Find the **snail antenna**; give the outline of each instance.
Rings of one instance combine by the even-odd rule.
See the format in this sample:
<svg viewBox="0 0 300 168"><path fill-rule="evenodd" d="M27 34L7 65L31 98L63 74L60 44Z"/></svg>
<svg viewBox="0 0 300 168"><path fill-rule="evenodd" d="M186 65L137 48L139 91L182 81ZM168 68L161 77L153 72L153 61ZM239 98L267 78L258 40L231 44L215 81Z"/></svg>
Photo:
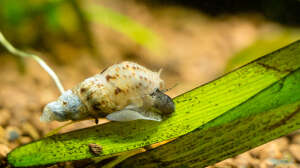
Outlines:
<svg viewBox="0 0 300 168"><path fill-rule="evenodd" d="M179 83L175 83L172 87L165 89L162 90L163 94L164 93L168 91L171 90L179 85Z"/></svg>

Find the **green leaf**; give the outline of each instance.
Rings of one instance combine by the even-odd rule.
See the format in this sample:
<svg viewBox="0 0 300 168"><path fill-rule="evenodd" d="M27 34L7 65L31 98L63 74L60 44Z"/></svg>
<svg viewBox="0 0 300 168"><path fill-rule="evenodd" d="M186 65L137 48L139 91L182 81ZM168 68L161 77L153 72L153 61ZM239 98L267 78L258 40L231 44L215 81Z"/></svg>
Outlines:
<svg viewBox="0 0 300 168"><path fill-rule="evenodd" d="M248 100L244 103L232 109L214 120L195 130L173 141L148 152L146 152L131 158L122 163L119 167L141 167L145 168L168 167L205 167L241 153L274 139L287 134L300 128L300 68L298 70L289 75Z"/></svg>
<svg viewBox="0 0 300 168"><path fill-rule="evenodd" d="M103 7L98 4L93 4L95 5L89 6L87 7L86 11L85 11L88 17L91 21L95 21L100 23L115 30L124 34L135 42L139 44L144 47L150 51L155 53L159 53L162 49L162 42L160 38L152 31L146 27L142 25L130 18L117 12L106 7Z"/></svg>
<svg viewBox="0 0 300 168"><path fill-rule="evenodd" d="M282 133L274 134L273 129L282 128L277 126L276 122L269 116L281 117L290 114L292 106L287 105L288 111L280 113L273 108L280 108L288 103L296 103L300 100L299 97L290 95L299 95L299 80L300 56L300 40L284 48L259 59L239 69L205 85L201 86L175 98L174 100L176 107L175 113L169 118L163 122L141 121L135 121L123 123L119 122L111 122L106 124L88 128L46 138L17 148L8 155L8 161L14 166L27 166L40 165L72 160L76 160L95 157L89 150L88 144L94 143L102 146L103 152L99 156L110 155L142 147L151 144L174 138L178 138L178 140L151 151L155 153L166 146L171 145L179 141L183 138L192 145L192 141L187 141L185 137L189 137L199 130L214 128L214 130L210 130L210 138L203 141L211 141L220 144L224 143L233 146L230 142L219 140L223 135L231 137L233 136L224 130L239 124L229 125L238 119L246 123L250 121L246 117L256 114L270 114L266 116L258 116L264 118L256 124L263 127L270 121L274 121L274 126L269 129L272 134L271 139L282 135ZM251 132L246 125L241 125L240 129L236 133L236 138L240 138L239 134L244 133L249 143L253 141L256 142L249 145L248 149L257 144L263 142L262 138L255 141L255 136L256 132ZM220 158L224 157L221 152L217 153L218 150L213 150L213 146L208 145L198 145L204 148L214 156ZM279 86L279 90L283 94L276 97L281 100L267 103L269 99L273 101L273 93L277 89L268 89L275 87ZM292 122L294 127L283 130L284 134L300 127L298 118L296 125ZM193 149L198 150L197 146L188 146L189 152L193 157ZM192 136L193 140L198 143L197 139L204 138L200 136ZM175 154L169 160L178 163ZM255 99L260 99L260 103L255 102L249 103ZM168 161L168 156L159 159L164 161ZM216 128L222 128L225 132L218 132ZM292 82L286 83L288 78L293 78ZM144 153L136 157L142 157L150 152ZM192 160L190 164L195 164L199 161ZM240 151L245 148L231 148ZM290 86L293 89L283 89ZM182 145L177 147L187 149ZM151 161L150 157L144 162ZM289 126L288 121L283 124ZM172 152L180 149L174 149L169 152ZM206 160L207 163L211 163L211 160ZM294 119L295 114L290 118ZM138 159L137 164L142 160ZM247 132L252 133L247 136ZM183 156L178 154L178 158ZM203 131L200 135L204 136ZM152 162L154 165L159 163ZM212 138L215 137L216 141Z"/></svg>
<svg viewBox="0 0 300 168"><path fill-rule="evenodd" d="M5 24L10 24L13 26L20 26L25 18L28 17L28 12L27 7L28 7L27 3L23 1L13 0L1 0L0 3L0 17L2 14L2 18L3 16L5 22L8 22Z"/></svg>
<svg viewBox="0 0 300 168"><path fill-rule="evenodd" d="M227 65L226 70L227 72L231 70L246 64L266 54L274 51L295 41L300 38L300 33L298 29L290 29L286 28L286 29L281 32L271 33L269 33L265 34L249 46L243 49L234 55L229 61Z"/></svg>

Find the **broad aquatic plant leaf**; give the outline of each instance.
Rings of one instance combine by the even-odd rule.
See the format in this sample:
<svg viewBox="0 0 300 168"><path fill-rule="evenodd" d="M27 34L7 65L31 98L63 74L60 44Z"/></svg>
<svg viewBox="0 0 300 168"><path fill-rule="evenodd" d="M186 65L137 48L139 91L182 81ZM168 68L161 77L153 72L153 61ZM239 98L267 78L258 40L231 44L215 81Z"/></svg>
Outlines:
<svg viewBox="0 0 300 168"><path fill-rule="evenodd" d="M270 87L292 74L300 68L300 43L299 41L261 58L222 77L205 85L201 86L179 96L174 99L176 107L175 113L169 118L162 122L147 121L117 122L112 122L105 124L45 138L35 142L14 149L8 156L8 162L14 166L25 166L42 165L66 161L83 159L95 157L90 151L88 147L90 143L101 145L103 151L99 156L110 155L138 148L155 143L179 137L196 130L201 128L204 124L226 115L226 117L218 121L220 126L224 125L235 118L243 117L231 112L233 109L240 108L250 100L264 93ZM266 111L269 111L271 107L260 104L254 104L253 107L259 106ZM211 136L220 137L219 133ZM244 131L242 127L240 131Z"/></svg>
<svg viewBox="0 0 300 168"><path fill-rule="evenodd" d="M287 134L300 128L300 68L298 70L289 75L248 100L244 103L229 111L214 120L187 134L178 138L172 142L168 143L150 151L137 155L123 162L119 167L141 167L146 168L167 167L205 167L241 153L274 139Z"/></svg>

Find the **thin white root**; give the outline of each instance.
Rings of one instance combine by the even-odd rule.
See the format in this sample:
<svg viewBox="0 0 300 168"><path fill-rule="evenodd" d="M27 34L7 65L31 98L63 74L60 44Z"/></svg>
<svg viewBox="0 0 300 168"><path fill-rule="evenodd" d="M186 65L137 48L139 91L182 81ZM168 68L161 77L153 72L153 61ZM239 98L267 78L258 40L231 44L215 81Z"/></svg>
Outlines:
<svg viewBox="0 0 300 168"><path fill-rule="evenodd" d="M46 64L44 60L43 60L39 57L37 55L26 53L20 50L16 49L13 45L8 42L0 31L0 42L9 52L13 54L24 58L27 57L34 59L50 76L54 81L60 92L63 93L64 91L64 89L59 79L53 70Z"/></svg>
<svg viewBox="0 0 300 168"><path fill-rule="evenodd" d="M57 128L56 128L45 135L45 137L51 136L57 134L61 129L65 128L65 127L75 123L83 121L84 120L78 120L74 121L71 121Z"/></svg>

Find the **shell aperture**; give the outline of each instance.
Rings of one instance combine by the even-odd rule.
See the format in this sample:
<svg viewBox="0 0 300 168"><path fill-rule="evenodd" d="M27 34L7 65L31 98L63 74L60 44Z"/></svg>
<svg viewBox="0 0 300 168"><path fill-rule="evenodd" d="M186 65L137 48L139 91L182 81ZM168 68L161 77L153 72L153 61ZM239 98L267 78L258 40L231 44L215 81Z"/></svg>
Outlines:
<svg viewBox="0 0 300 168"><path fill-rule="evenodd" d="M82 120L92 118L101 118L106 117L110 120L119 121L128 121L140 119L160 121L166 116L174 112L174 103L170 97L160 91L164 88L164 81L160 77L160 72L153 72L142 66L135 63L126 61L119 64L112 65L99 74L92 77L88 78L73 88L64 92L56 101L51 102L45 106L43 113L41 117L41 121L51 121L55 120L60 121L75 120Z"/></svg>

